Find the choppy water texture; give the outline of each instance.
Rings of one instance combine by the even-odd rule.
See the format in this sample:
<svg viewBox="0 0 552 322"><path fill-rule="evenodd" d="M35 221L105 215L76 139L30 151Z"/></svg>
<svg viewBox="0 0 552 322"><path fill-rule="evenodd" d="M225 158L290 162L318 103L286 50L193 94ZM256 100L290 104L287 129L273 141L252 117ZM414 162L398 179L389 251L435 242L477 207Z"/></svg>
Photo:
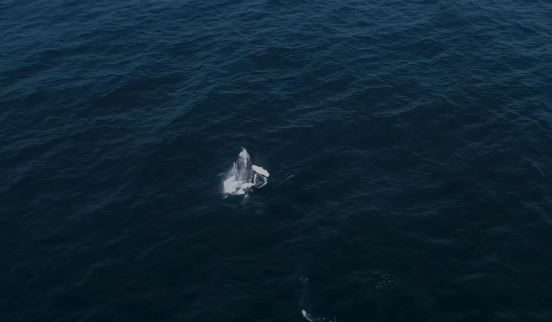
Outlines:
<svg viewBox="0 0 552 322"><path fill-rule="evenodd" d="M548 1L194 1L18 1L0 0L0 321L383 321L550 321L552 314L550 267L552 260L551 174L552 168L552 3ZM230 168L242 145L250 151L255 163L270 169L270 184L246 198L221 198L222 174Z"/></svg>

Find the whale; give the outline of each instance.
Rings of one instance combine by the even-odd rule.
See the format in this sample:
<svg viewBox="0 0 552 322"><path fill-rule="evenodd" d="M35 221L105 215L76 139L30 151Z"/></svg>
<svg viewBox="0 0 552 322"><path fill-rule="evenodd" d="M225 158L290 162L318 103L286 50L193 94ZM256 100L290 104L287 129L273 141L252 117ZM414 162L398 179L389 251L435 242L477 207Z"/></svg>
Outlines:
<svg viewBox="0 0 552 322"><path fill-rule="evenodd" d="M265 186L268 182L269 172L261 166L255 165L252 163L250 155L243 146L237 158L234 162L231 169L227 173L223 182L223 192L225 196L232 195L244 195L248 192L254 189L259 189Z"/></svg>

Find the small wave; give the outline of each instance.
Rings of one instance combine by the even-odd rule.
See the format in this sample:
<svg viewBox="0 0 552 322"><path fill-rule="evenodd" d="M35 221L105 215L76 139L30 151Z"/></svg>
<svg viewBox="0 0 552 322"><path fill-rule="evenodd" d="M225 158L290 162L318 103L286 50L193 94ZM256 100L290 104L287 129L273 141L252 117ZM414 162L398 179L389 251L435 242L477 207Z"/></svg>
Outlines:
<svg viewBox="0 0 552 322"><path fill-rule="evenodd" d="M312 322L337 322L337 319L333 318L317 317L314 316L310 314L304 309L301 310L302 315L307 321Z"/></svg>

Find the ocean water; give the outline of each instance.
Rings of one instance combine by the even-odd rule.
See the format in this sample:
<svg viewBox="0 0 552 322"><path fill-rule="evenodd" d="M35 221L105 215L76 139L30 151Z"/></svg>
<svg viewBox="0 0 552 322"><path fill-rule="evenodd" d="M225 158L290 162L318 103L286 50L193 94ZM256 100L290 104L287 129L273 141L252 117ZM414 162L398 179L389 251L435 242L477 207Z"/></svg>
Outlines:
<svg viewBox="0 0 552 322"><path fill-rule="evenodd" d="M124 1L2 0L0 8L0 321L102 321L308 321L312 322L349 321L552 321L552 285L552 1L531 1L418 1L160 0ZM222 197L222 180L243 145L256 163L270 171L269 185L246 196Z"/></svg>

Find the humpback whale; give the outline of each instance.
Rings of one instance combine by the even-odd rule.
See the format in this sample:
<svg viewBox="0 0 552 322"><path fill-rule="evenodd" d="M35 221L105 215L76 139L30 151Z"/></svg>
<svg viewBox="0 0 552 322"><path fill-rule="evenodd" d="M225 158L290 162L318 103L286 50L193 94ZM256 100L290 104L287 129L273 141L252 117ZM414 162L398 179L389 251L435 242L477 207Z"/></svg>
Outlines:
<svg viewBox="0 0 552 322"><path fill-rule="evenodd" d="M269 172L262 167L252 164L250 156L246 149L242 147L242 149L232 167L228 172L223 183L223 191L225 196L230 195L243 195L253 188L260 189L268 183Z"/></svg>

